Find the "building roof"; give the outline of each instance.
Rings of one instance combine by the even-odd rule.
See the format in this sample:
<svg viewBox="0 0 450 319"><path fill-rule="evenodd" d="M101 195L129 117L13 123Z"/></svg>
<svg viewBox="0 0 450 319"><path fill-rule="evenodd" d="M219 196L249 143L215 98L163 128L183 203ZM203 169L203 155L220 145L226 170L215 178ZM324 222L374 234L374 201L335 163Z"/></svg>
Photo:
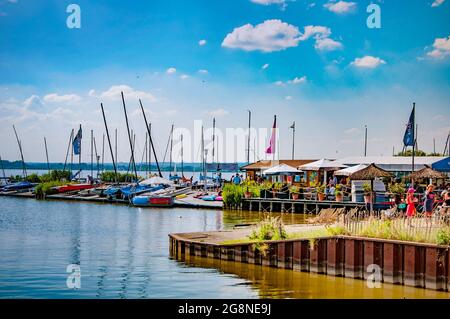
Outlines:
<svg viewBox="0 0 450 319"><path fill-rule="evenodd" d="M301 173L301 171L294 167L290 166L286 164L280 164L278 165L273 167L269 169L263 171L263 174L268 175L274 175L293 174L297 174Z"/></svg>
<svg viewBox="0 0 450 319"><path fill-rule="evenodd" d="M325 170L329 171L343 169L341 168L345 168L348 166L335 162L337 161L331 161L326 159L322 159L317 161L299 166L298 169L308 171L316 171Z"/></svg>
<svg viewBox="0 0 450 319"><path fill-rule="evenodd" d="M346 165L350 166L362 164L369 165L373 163L382 168L389 171L403 171L407 172L412 170L412 158L409 156L369 156L367 157L348 157L336 160L337 163ZM448 163L450 158L448 157L415 157L415 163L414 167L416 171L423 168L427 165L436 169L434 164L446 162ZM437 169L441 171L443 169Z"/></svg>
<svg viewBox="0 0 450 319"><path fill-rule="evenodd" d="M262 160L257 162L241 167L241 170L249 170L260 171L268 169L281 164L285 164L292 167L298 167L302 165L314 162L315 160L274 160L276 161L270 160Z"/></svg>

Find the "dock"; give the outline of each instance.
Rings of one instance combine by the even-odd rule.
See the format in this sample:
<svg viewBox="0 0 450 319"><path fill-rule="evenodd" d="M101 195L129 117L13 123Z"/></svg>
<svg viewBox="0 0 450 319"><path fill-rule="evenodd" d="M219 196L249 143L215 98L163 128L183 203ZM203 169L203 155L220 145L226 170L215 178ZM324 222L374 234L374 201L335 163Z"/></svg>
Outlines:
<svg viewBox="0 0 450 319"><path fill-rule="evenodd" d="M372 278L374 273L374 266L379 270L379 283L386 283L444 291L450 291L450 254L448 246L392 240L388 240L351 236L335 236L312 238L305 238L258 242L257 244L245 240L251 229L247 228L225 231L169 234L170 257L183 262L188 262L195 258L202 258L221 261L249 264L318 274L364 280ZM285 226L288 233L307 227L315 227L302 225L298 226Z"/></svg>
<svg viewBox="0 0 450 319"><path fill-rule="evenodd" d="M98 195L81 196L78 194L73 194L68 193L64 194L47 195L45 199L48 200L53 200L74 201L95 203L110 204L115 204L130 205L130 202L128 200L120 199L110 199L106 197L102 197ZM175 199L173 207L185 208L200 209L212 209L223 210L223 203L221 202L205 201L194 197L195 193L190 193L186 198L180 199ZM23 198L28 199L35 199L35 195L31 192L27 191L25 192L10 192L6 193L0 192L0 196L9 197Z"/></svg>
<svg viewBox="0 0 450 319"><path fill-rule="evenodd" d="M350 202L322 201L302 199L297 200L270 198L259 198L243 199L242 204L238 207L225 207L222 201L206 201L195 197L196 192L192 191L184 198L175 198L173 207L200 209L235 209L247 211L254 211L266 213L284 213L307 214L318 214L322 209L335 208L344 208L348 210L356 208L360 209L366 207L366 203ZM51 195L46 196L46 200L56 200L77 201L108 204L121 204L130 205L129 201L122 199L111 199L93 194L85 195L81 195L76 192L70 193ZM20 192L12 192L4 193L0 192L0 196L5 196L23 198L35 198L34 194L29 191L24 191Z"/></svg>
<svg viewBox="0 0 450 319"><path fill-rule="evenodd" d="M270 212L292 213L316 214L323 209L330 208L344 208L349 209L366 207L366 203L351 202L347 201L343 202L331 201L306 200L306 199L293 200L289 199L265 198L253 198L249 199L243 199L242 206L242 210L263 212L272 213Z"/></svg>

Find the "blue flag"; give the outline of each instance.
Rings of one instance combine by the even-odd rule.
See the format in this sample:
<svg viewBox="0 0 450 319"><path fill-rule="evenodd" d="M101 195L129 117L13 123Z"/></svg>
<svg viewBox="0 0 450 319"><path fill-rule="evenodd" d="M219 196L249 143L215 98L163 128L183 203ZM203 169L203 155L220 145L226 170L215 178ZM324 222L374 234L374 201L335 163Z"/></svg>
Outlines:
<svg viewBox="0 0 450 319"><path fill-rule="evenodd" d="M80 128L74 140L73 141L73 150L75 155L80 155L81 151L81 147L82 133L82 129L80 125Z"/></svg>
<svg viewBox="0 0 450 319"><path fill-rule="evenodd" d="M415 146L415 107L413 107L413 109L409 119L403 140L404 145L405 147L410 146Z"/></svg>

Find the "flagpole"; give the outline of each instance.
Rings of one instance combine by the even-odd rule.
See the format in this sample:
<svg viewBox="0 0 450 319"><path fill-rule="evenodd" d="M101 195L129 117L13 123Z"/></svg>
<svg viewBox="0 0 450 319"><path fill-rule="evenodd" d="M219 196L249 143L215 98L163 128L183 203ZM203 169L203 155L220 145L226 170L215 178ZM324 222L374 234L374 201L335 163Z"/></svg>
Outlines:
<svg viewBox="0 0 450 319"><path fill-rule="evenodd" d="M413 121L412 125L413 135L413 140L414 140L412 148L412 173L414 173L415 169L415 154L416 138L415 133L416 135L415 128L415 123L416 119L415 118L415 103L413 103ZM412 186L414 186L414 182L412 178L411 182Z"/></svg>
<svg viewBox="0 0 450 319"><path fill-rule="evenodd" d="M274 132L273 130L274 138L274 147L276 148L277 141L276 134L276 123L277 117L275 114L274 119ZM273 151L273 160L275 163L275 153L276 153L274 149Z"/></svg>
<svg viewBox="0 0 450 319"><path fill-rule="evenodd" d="M293 131L292 132L292 160L296 159L295 158L295 135L296 129L295 124L296 124L294 120L292 127L291 125L291 127Z"/></svg>
<svg viewBox="0 0 450 319"><path fill-rule="evenodd" d="M79 166L80 176L81 174L81 154L83 153L81 153L82 147L81 148L82 143L80 138L79 154ZM80 125L80 132L82 128L81 125L80 123Z"/></svg>

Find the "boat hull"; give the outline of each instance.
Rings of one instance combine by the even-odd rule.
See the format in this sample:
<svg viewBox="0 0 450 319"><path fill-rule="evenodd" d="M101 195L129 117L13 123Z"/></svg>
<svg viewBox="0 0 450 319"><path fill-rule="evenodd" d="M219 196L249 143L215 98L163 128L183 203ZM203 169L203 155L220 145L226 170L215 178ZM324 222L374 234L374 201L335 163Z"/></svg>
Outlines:
<svg viewBox="0 0 450 319"><path fill-rule="evenodd" d="M137 196L133 198L132 202L134 206L139 207L172 207L174 204L174 198L170 196L160 196L162 197L156 196L152 197L146 196Z"/></svg>

